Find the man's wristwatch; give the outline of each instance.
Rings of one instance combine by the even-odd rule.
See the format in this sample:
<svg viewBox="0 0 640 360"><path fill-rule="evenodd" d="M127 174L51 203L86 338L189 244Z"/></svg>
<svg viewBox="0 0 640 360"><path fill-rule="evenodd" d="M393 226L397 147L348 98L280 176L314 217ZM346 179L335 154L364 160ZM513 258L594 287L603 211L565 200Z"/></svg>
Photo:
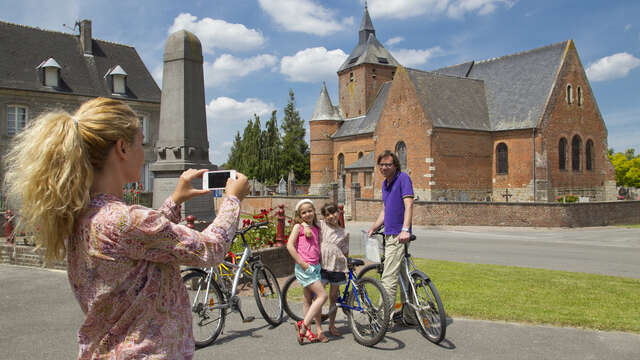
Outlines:
<svg viewBox="0 0 640 360"><path fill-rule="evenodd" d="M404 232L409 232L409 228L404 227L400 230Z"/></svg>

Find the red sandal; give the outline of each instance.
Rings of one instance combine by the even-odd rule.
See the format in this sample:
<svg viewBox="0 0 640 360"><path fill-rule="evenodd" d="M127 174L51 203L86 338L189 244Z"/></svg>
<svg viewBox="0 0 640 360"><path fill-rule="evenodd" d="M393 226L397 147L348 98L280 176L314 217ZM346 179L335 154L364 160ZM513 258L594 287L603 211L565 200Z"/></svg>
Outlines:
<svg viewBox="0 0 640 360"><path fill-rule="evenodd" d="M295 325L297 333L297 339L299 344L302 345L304 342L304 338L308 339L311 342L317 342L318 340L314 333L302 322L304 321L298 321Z"/></svg>

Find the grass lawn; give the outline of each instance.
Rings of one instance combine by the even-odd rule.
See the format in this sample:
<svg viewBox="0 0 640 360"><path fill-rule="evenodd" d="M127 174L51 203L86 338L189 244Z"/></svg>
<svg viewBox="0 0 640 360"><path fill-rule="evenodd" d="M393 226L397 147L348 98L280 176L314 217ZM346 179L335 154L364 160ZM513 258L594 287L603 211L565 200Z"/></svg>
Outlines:
<svg viewBox="0 0 640 360"><path fill-rule="evenodd" d="M416 265L427 272L438 288L448 315L471 318L590 328L604 330L615 330L631 332L640 332L640 280L636 279L581 273L506 266L462 263L413 258Z"/></svg>
<svg viewBox="0 0 640 360"><path fill-rule="evenodd" d="M491 320L500 320L524 323L543 324L632 332L640 333L640 280L629 278L570 272L508 266L464 263L414 258L415 264L429 275L439 290L446 311L449 316ZM292 292L301 299L301 288L297 288Z"/></svg>
<svg viewBox="0 0 640 360"><path fill-rule="evenodd" d="M623 225L617 225L618 227L631 228L640 228L640 224L627 224Z"/></svg>

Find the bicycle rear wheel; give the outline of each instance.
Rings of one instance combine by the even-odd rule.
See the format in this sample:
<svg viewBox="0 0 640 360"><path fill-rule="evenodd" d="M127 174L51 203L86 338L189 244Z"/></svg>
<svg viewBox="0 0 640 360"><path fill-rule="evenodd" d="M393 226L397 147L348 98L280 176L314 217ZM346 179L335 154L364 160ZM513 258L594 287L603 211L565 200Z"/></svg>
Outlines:
<svg viewBox="0 0 640 360"><path fill-rule="evenodd" d="M303 320L304 313L302 301L303 293L303 289L296 278L294 274L287 279L282 288L282 292L283 308L286 313L291 319L295 321L299 321Z"/></svg>
<svg viewBox="0 0 640 360"><path fill-rule="evenodd" d="M374 263L363 267L360 271L357 276L359 279L362 278L367 277L380 281L382 272L382 264L378 263Z"/></svg>
<svg viewBox="0 0 640 360"><path fill-rule="evenodd" d="M373 346L383 339L387 330L390 316L389 311L390 307L386 293L381 284L375 279L365 277L359 279L356 286L357 291L350 293L346 305L353 308L345 313L347 313L348 322L355 340L358 343L365 346Z"/></svg>
<svg viewBox="0 0 640 360"><path fill-rule="evenodd" d="M215 281L211 281L207 297L207 275L199 272L190 272L183 276L183 282L186 286L190 301L191 308L193 333L196 347L202 347L210 345L220 334L224 326L226 313L224 306L226 302L222 293Z"/></svg>
<svg viewBox="0 0 640 360"><path fill-rule="evenodd" d="M262 265L253 269L253 284L254 294L259 311L267 322L273 326L277 326L282 322L283 314L283 302L279 285L276 278L270 269L266 266Z"/></svg>
<svg viewBox="0 0 640 360"><path fill-rule="evenodd" d="M412 297L411 301L416 307L415 311L419 326L418 327L422 335L430 341L436 344L440 343L445 338L446 332L446 314L440 296L434 284L430 279L419 274L413 274L412 279L414 283L416 291L415 297Z"/></svg>

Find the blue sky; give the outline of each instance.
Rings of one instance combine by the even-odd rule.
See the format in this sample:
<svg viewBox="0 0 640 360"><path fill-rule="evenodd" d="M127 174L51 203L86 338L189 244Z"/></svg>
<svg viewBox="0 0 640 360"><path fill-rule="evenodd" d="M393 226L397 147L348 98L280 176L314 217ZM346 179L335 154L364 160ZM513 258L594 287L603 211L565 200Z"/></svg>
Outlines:
<svg viewBox="0 0 640 360"><path fill-rule="evenodd" d="M135 1L59 0L0 0L0 20L64 32L74 32L66 24L72 27L76 20L92 19L94 38L130 45L135 47L157 82L161 85L163 48L170 32L185 28L196 34L203 43L206 99L211 161L219 165L225 161L235 133L243 128L254 112L261 116L262 126L275 108L281 121L290 88L296 93L296 104L307 126L320 92L322 81L326 81L332 101L337 104L337 69L355 46L364 6L364 0L139 0ZM640 150L640 0L369 0L368 5L377 37L401 64L412 68L431 70L471 60L483 60L527 50L571 39L575 42L609 132L608 144L618 152L631 147Z"/></svg>

